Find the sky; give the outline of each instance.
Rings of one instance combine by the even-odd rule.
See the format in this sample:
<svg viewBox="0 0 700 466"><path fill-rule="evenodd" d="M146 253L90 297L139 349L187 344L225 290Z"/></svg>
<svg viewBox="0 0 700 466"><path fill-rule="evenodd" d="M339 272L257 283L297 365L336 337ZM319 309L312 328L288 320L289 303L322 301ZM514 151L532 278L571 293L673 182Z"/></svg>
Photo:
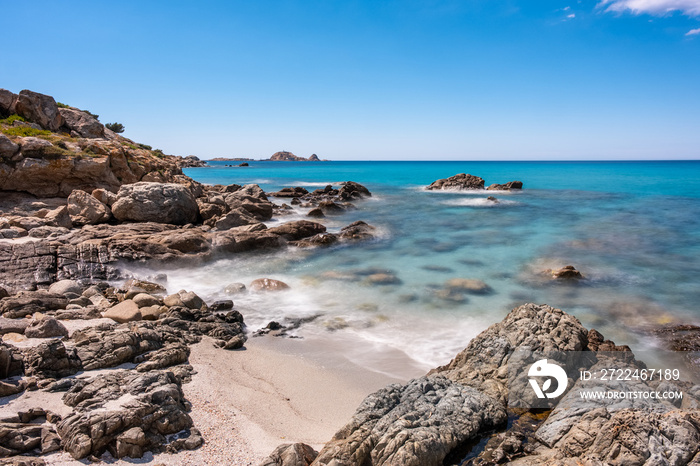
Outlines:
<svg viewBox="0 0 700 466"><path fill-rule="evenodd" d="M569 160L700 159L700 0L383 0L131 1L32 1L0 0L4 34L0 70L0 87L16 92L27 89L54 96L55 100L99 114L101 122L119 122L125 126L124 136L176 155L195 155L201 158L226 157L266 158L280 150L334 160Z"/></svg>

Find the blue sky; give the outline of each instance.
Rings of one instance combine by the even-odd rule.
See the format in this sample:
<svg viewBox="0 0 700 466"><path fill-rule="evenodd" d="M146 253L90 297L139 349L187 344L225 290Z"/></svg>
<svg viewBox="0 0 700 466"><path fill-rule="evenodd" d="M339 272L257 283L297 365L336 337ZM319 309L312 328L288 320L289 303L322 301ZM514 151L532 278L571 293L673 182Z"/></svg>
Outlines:
<svg viewBox="0 0 700 466"><path fill-rule="evenodd" d="M0 0L4 33L0 86L18 93L23 88L55 96L56 100L98 113L102 122L118 121L126 126L125 136L178 155L266 158L279 149L336 160L409 159L519 160L624 159L700 159L700 0L549 0L303 1L299 0L213 1L23 2Z"/></svg>

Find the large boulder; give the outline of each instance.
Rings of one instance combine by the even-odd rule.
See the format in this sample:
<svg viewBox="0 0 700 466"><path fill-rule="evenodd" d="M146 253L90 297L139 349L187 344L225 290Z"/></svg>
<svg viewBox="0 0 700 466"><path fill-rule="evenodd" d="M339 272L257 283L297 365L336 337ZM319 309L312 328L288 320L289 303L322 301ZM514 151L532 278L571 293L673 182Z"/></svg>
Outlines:
<svg viewBox="0 0 700 466"><path fill-rule="evenodd" d="M117 199L112 206L113 215L120 221L153 222L180 225L196 222L198 217L198 206L195 198L190 189L183 185L171 183L140 182L121 186L117 194Z"/></svg>
<svg viewBox="0 0 700 466"><path fill-rule="evenodd" d="M80 137L87 138L105 138L105 127L95 118L87 113L71 108L59 108L60 115L64 118L66 126L71 130L76 132Z"/></svg>
<svg viewBox="0 0 700 466"><path fill-rule="evenodd" d="M139 305L130 299L122 302L109 309L103 313L103 317L110 318L119 323L123 323L141 320L142 316L139 310Z"/></svg>
<svg viewBox="0 0 700 466"><path fill-rule="evenodd" d="M469 174L461 173L445 179L439 179L430 184L426 189L431 190L479 190L484 189L484 181L482 178Z"/></svg>
<svg viewBox="0 0 700 466"><path fill-rule="evenodd" d="M5 89L0 89L0 117L5 117L15 113L15 107L17 99L17 95Z"/></svg>
<svg viewBox="0 0 700 466"><path fill-rule="evenodd" d="M16 113L27 120L40 125L42 128L56 132L64 125L65 121L53 97L27 90L23 90L19 93L15 107Z"/></svg>
<svg viewBox="0 0 700 466"><path fill-rule="evenodd" d="M70 334L67 329L63 324L53 317L45 316L41 320L33 321L25 330L24 334L29 338L43 338L66 337Z"/></svg>
<svg viewBox="0 0 700 466"><path fill-rule="evenodd" d="M74 225L90 225L107 222L111 217L111 213L109 208L104 204L91 195L84 191L80 190L73 190L71 194L68 198L68 211Z"/></svg>

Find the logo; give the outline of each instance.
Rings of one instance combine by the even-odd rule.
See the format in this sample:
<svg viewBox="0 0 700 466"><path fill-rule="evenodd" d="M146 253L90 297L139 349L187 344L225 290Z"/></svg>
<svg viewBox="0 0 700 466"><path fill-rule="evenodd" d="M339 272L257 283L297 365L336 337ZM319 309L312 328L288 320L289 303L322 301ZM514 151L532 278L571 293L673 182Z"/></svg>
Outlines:
<svg viewBox="0 0 700 466"><path fill-rule="evenodd" d="M555 398L561 396L567 388L567 375L563 368L556 364L548 363L546 359L541 359L533 364L528 371L529 381L538 398L542 399L547 398ZM540 389L538 382L533 377L547 377ZM551 393L547 393L552 387L552 379L556 380L556 385Z"/></svg>

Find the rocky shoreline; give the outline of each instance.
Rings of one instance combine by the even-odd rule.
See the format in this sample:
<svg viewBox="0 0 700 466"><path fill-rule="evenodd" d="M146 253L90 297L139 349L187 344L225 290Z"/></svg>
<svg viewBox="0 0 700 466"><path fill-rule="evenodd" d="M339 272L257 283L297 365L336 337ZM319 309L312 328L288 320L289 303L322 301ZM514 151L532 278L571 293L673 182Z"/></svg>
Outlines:
<svg viewBox="0 0 700 466"><path fill-rule="evenodd" d="M50 97L24 90L17 95L1 89L0 94L0 281L0 398L3 408L0 418L0 463L44 465L59 450L78 460L98 461L106 451L115 458L140 458L149 453L193 451L209 441L191 417L192 406L183 389L197 374L190 360L194 345L205 345L219 357L237 358L249 338L243 317L231 299L207 303L190 290L167 294L163 276L130 277L120 269L121 262L183 267L202 264L221 256L290 247L305 248L373 240L377 229L361 220L331 232L318 219L353 211L355 204L372 195L366 187L352 181L311 191L297 186L266 193L257 184L205 186L183 175L180 168L198 161L166 156L108 131L91 113L59 105ZM262 465L298 465L581 464L700 464L700 386L682 379L635 381L635 390L682 390L683 400L645 402L583 403L577 397L582 382L575 377L578 371L609 367L611 354L624 354L629 368L644 368L627 347L616 345L559 308L529 303L514 308L503 321L486 329L449 363L409 382L389 385L366 397L350 420L319 451L304 443L283 444L271 453ZM572 351L586 356L566 374L569 388L554 409L514 408L508 401L514 385L509 372L522 349L553 357ZM461 174L432 183L427 189L520 190L522 181L486 186L482 178ZM691 325L655 329L675 351L697 351L699 331ZM230 284L231 292L274 293L289 287L285 283L264 276L248 284ZM462 292L488 293L485 283L461 279L441 290L453 300ZM572 266L543 272L542 280L582 283L585 277ZM270 228L264 223L293 213L292 205L312 220L293 220ZM272 321L264 331L284 335L287 329ZM383 284L397 279L386 274L376 274Z"/></svg>

